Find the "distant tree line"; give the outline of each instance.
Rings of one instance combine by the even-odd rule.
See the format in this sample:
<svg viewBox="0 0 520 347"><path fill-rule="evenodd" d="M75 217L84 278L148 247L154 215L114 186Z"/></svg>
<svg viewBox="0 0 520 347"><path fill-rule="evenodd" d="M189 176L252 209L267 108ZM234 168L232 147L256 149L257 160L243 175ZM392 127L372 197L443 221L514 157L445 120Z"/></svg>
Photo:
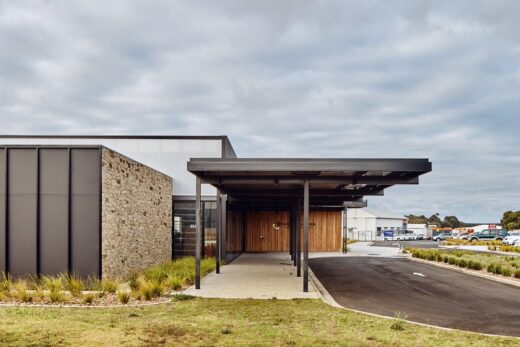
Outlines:
<svg viewBox="0 0 520 347"><path fill-rule="evenodd" d="M451 228L470 227L476 225L476 224L465 223L457 218L456 216L445 216L443 220L442 220L438 212L428 217L421 215L415 215L411 214L406 216L409 224L426 224L430 226L434 225L438 227L447 227ZM508 230L520 230L520 211L507 211L503 213L500 223L502 227Z"/></svg>
<svg viewBox="0 0 520 347"><path fill-rule="evenodd" d="M445 216L443 221L440 216L438 212L428 217L422 215L416 216L418 215L407 215L409 225L410 224L426 224L430 226L445 227L454 228L465 227L466 223L462 222L455 216Z"/></svg>

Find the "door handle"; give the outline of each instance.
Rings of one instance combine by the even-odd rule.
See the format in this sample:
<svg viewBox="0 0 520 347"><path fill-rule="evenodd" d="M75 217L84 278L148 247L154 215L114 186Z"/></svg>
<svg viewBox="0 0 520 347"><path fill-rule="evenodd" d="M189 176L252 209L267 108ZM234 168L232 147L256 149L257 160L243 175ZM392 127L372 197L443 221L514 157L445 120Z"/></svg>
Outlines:
<svg viewBox="0 0 520 347"><path fill-rule="evenodd" d="M260 235L260 239L264 239L264 235Z"/></svg>

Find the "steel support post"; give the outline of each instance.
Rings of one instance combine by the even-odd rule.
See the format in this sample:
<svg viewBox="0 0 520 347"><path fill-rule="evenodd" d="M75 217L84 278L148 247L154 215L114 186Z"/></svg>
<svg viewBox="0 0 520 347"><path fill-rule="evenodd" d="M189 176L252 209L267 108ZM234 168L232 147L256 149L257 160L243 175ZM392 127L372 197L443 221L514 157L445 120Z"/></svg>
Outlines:
<svg viewBox="0 0 520 347"><path fill-rule="evenodd" d="M221 253L220 245L221 243L221 203L220 190L217 190L216 205L216 242L215 249L216 269L216 273L219 274L220 273Z"/></svg>
<svg viewBox="0 0 520 347"><path fill-rule="evenodd" d="M296 261L297 273L297 277L301 277L301 226L300 222L301 206L301 199L299 198L297 203L296 214Z"/></svg>
<svg viewBox="0 0 520 347"><path fill-rule="evenodd" d="M200 290L200 273L201 251L202 229L201 218L201 180L197 175L196 180L196 199L195 203L196 225L196 258L195 281L195 288Z"/></svg>
<svg viewBox="0 0 520 347"><path fill-rule="evenodd" d="M308 293L308 266L309 234L309 183L308 179L305 179L304 186L304 192L303 211L304 219L303 224L304 247L303 276L303 291Z"/></svg>
<svg viewBox="0 0 520 347"><path fill-rule="evenodd" d="M227 223L227 202L228 196L226 195L221 195L221 236L220 249L221 259L223 254L224 255L224 259L226 259L226 245Z"/></svg>

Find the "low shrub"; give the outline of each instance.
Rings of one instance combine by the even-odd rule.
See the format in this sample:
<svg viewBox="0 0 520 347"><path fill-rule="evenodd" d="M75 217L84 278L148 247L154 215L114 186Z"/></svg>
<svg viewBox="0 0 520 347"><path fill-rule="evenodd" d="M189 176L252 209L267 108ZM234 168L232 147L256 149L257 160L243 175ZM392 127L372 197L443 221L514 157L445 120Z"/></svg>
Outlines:
<svg viewBox="0 0 520 347"><path fill-rule="evenodd" d="M101 282L101 284L102 290L111 294L115 294L117 291L119 287L119 283L115 280L109 279L103 279Z"/></svg>
<svg viewBox="0 0 520 347"><path fill-rule="evenodd" d="M43 286L37 283L36 282L34 289L34 297L40 301L42 301L42 303L45 299L45 292Z"/></svg>
<svg viewBox="0 0 520 347"><path fill-rule="evenodd" d="M520 279L520 269L516 270L515 269L514 276L514 277Z"/></svg>
<svg viewBox="0 0 520 347"><path fill-rule="evenodd" d="M501 268L501 275L505 276L506 277L511 277L512 273L513 273L513 269L509 266L502 265Z"/></svg>
<svg viewBox="0 0 520 347"><path fill-rule="evenodd" d="M144 299L148 301L153 299L153 298L157 296L161 296L163 292L163 287L161 283L141 277L139 280L139 293Z"/></svg>
<svg viewBox="0 0 520 347"><path fill-rule="evenodd" d="M51 302L52 303L59 303L65 301L65 297L61 291L59 291L51 290L49 293L49 299Z"/></svg>
<svg viewBox="0 0 520 347"><path fill-rule="evenodd" d="M120 303L125 304L126 304L129 302L130 298L130 293L126 291L118 291L117 294L118 299Z"/></svg>
<svg viewBox="0 0 520 347"><path fill-rule="evenodd" d="M482 270L483 266L481 262L477 260L470 260L469 259L467 268L474 270Z"/></svg>
<svg viewBox="0 0 520 347"><path fill-rule="evenodd" d="M134 273L131 273L128 279L128 283L130 288L135 291L136 290L138 289L139 285L138 278L139 280L139 274L136 272L132 272Z"/></svg>
<svg viewBox="0 0 520 347"><path fill-rule="evenodd" d="M46 289L52 292L60 292L63 288L63 284L62 277L60 276L43 276L42 279L43 284Z"/></svg>
<svg viewBox="0 0 520 347"><path fill-rule="evenodd" d="M0 293L2 293L6 295L6 297L9 293L11 288L12 283L10 278L9 275L8 275L3 272L2 271L0 278Z"/></svg>
<svg viewBox="0 0 520 347"><path fill-rule="evenodd" d="M184 282L179 278L176 275L170 274L167 278L165 282L165 285L169 288L174 289L172 290L177 290L181 289L184 284Z"/></svg>
<svg viewBox="0 0 520 347"><path fill-rule="evenodd" d="M458 266L462 268L466 268L468 266L468 262L467 260L463 258L459 258L457 264Z"/></svg>
<svg viewBox="0 0 520 347"><path fill-rule="evenodd" d="M14 284L13 289L14 293L14 297L23 302L28 303L33 301L33 297L32 295L28 290L28 286L26 281L24 280L20 280Z"/></svg>
<svg viewBox="0 0 520 347"><path fill-rule="evenodd" d="M83 303L87 305L91 305L93 302L95 298L95 295L92 293L88 293L83 296Z"/></svg>
<svg viewBox="0 0 520 347"><path fill-rule="evenodd" d="M457 265L458 259L456 256L449 256L449 258L448 263L452 265Z"/></svg>
<svg viewBox="0 0 520 347"><path fill-rule="evenodd" d="M66 276L65 279L66 289L70 292L73 297L80 297L84 288L84 283L82 279L75 275L69 275L71 276Z"/></svg>

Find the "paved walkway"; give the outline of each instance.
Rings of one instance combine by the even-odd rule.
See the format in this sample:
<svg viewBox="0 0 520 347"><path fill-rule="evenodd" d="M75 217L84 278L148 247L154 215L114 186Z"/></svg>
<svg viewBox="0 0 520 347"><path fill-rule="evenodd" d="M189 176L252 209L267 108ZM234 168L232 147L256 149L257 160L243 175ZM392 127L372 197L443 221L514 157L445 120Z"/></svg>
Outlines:
<svg viewBox="0 0 520 347"><path fill-rule="evenodd" d="M318 299L319 295L312 282L309 282L309 292L303 293L303 278L296 276L296 269L292 264L289 254L283 253L244 253L229 264L221 267L221 274L212 273L201 280L201 289L197 290L193 287L188 288L184 294L210 298L271 299L275 297L279 299L288 299L299 298Z"/></svg>

